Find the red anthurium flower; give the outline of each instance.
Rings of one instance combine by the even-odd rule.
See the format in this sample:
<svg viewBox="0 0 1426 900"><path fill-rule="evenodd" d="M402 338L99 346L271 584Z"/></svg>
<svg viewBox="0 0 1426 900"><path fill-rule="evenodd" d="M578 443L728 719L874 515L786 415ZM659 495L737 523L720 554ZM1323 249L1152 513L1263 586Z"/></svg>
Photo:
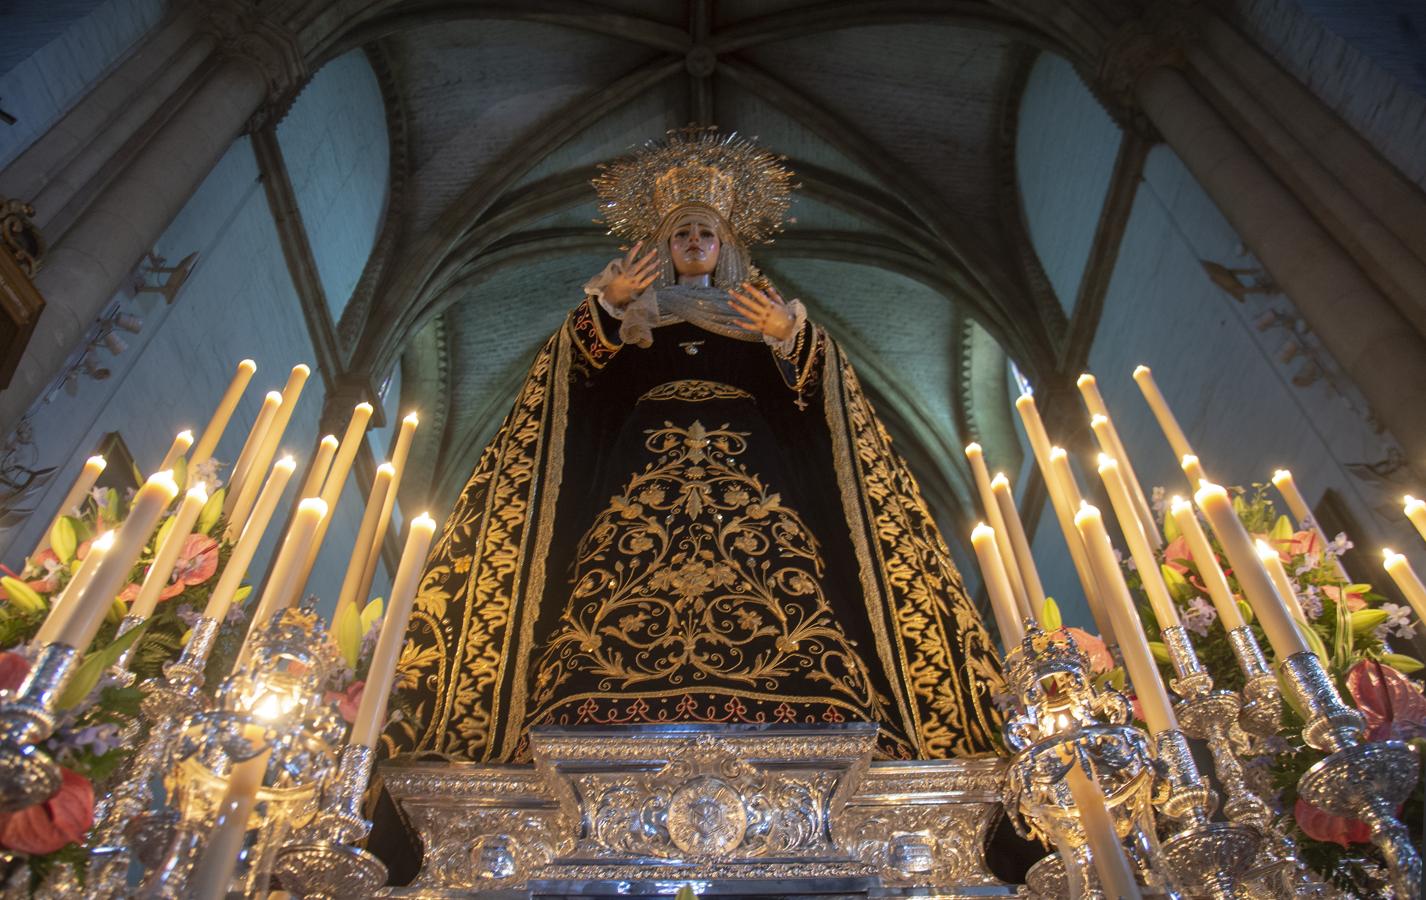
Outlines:
<svg viewBox="0 0 1426 900"><path fill-rule="evenodd" d="M1348 690L1358 708L1366 718L1367 730L1366 737L1370 740L1407 740L1418 737L1426 737L1426 698L1406 676L1391 666L1372 660L1363 660L1352 667L1346 678Z"/></svg>
<svg viewBox="0 0 1426 900"><path fill-rule="evenodd" d="M0 653L0 689L12 691L17 689L29 672L30 662L23 656L17 653L5 651Z"/></svg>
<svg viewBox="0 0 1426 900"><path fill-rule="evenodd" d="M365 681L355 681L342 692L328 691L324 697L327 702L336 702L340 714L344 720L350 724L354 722L364 694Z"/></svg>
<svg viewBox="0 0 1426 900"><path fill-rule="evenodd" d="M171 576L170 584L160 592L160 599L169 599L183 592L188 587L204 583L216 573L219 559L219 543L216 539L200 534L190 534L186 539Z"/></svg>
<svg viewBox="0 0 1426 900"><path fill-rule="evenodd" d="M0 814L0 847L36 856L51 853L71 843L81 842L94 821L94 795L92 785L86 777L61 766L61 786L49 799L16 812Z"/></svg>
<svg viewBox="0 0 1426 900"><path fill-rule="evenodd" d="M1370 838L1370 829L1363 821L1329 814L1299 798L1296 802L1293 812L1294 819L1305 834L1314 840L1336 843L1344 847L1354 844L1368 842Z"/></svg>

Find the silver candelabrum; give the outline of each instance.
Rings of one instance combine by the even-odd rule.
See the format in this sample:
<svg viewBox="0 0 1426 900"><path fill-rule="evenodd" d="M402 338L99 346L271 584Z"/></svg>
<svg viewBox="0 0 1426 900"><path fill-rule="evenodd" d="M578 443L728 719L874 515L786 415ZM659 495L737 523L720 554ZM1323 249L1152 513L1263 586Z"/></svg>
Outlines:
<svg viewBox="0 0 1426 900"><path fill-rule="evenodd" d="M193 716L207 709L207 698L201 690L205 669L219 630L219 622L205 616L194 623L189 640L178 658L164 665L164 676L146 681L141 686L144 695L140 709L147 733L119 783L97 806L87 884L89 896L97 898L120 896L127 887L129 870L135 854L146 867L161 864L161 853L171 840L178 816L172 808L154 809L154 782L173 767L177 739Z"/></svg>
<svg viewBox="0 0 1426 900"><path fill-rule="evenodd" d="M32 806L47 799L60 787L61 777L58 765L37 745L53 733L58 721L58 701L77 667L78 654L74 647L58 643L51 643L38 649L28 673L19 687L0 702L0 812L12 812Z"/></svg>
<svg viewBox="0 0 1426 900"><path fill-rule="evenodd" d="M276 871L284 884L302 896L319 900L369 895L386 883L388 873L385 865L372 854L354 844L369 835L371 823L362 816L361 806L375 759L375 750L363 745L349 745L343 750L338 770L324 792L321 814L277 855Z"/></svg>
<svg viewBox="0 0 1426 900"><path fill-rule="evenodd" d="M138 895L147 898L185 898L207 835L218 815L221 799L235 766L268 754L233 887L248 896L264 890L276 852L290 834L308 824L317 813L322 785L330 781L337 768L333 751L345 728L324 702L322 690L334 661L322 622L311 611L290 609L278 612L250 636L248 654L218 688L211 709L195 712L173 731L171 761L166 772L168 807L163 814L176 822L167 835L161 858L152 866ZM186 684L192 677L192 667L183 667L177 674Z"/></svg>
<svg viewBox="0 0 1426 900"><path fill-rule="evenodd" d="M1025 640L1006 655L1006 681L1019 700L1018 712L1005 723L1006 744L1014 751L1004 790L1004 805L1018 833L1026 837L1047 835L1059 850L1059 860L1038 863L1030 883L1035 893L1067 891L1072 896L1103 897L1093 866L1091 852L1065 778L1072 766L1080 766L1100 785L1121 845L1146 893L1173 896L1173 892L1153 864L1160 853L1152 808L1160 773L1146 735L1131 725L1132 707L1119 691L1095 689L1089 677L1087 660L1067 633L1042 631L1033 621L1027 621Z"/></svg>
<svg viewBox="0 0 1426 900"><path fill-rule="evenodd" d="M1230 633L1230 641L1246 680L1243 694L1216 688L1183 627L1165 628L1162 635L1175 675L1170 684L1181 701L1175 706L1181 728L1162 731L1151 740L1131 726L1128 702L1116 690L1095 688L1087 673L1087 662L1067 634L1047 634L1028 621L1025 640L1006 655L1006 679L1021 705L1005 727L1007 744L1015 751L1004 798L1013 820L1032 823L1026 831L1052 836L1061 855L1036 864L1028 881L1032 893L1049 896L1075 880L1078 894L1098 895L1086 842L1063 781L1070 766L1079 765L1100 782L1127 855L1148 892L1174 890L1218 900L1244 896L1295 897L1327 894L1329 890L1297 860L1295 845L1275 822L1271 807L1248 787L1241 760L1251 733L1267 736L1280 729L1282 698L1274 676L1248 627ZM1309 715L1303 737L1311 746L1333 754L1302 776L1299 795L1328 811L1365 820L1393 872L1393 890L1401 899L1419 900L1420 861L1394 811L1396 800L1410 792L1417 777L1416 754L1400 742L1361 743L1361 715L1345 705L1315 655L1308 653L1289 658L1282 666L1285 683ZM1196 766L1188 738L1204 741L1224 795L1223 820L1214 819L1218 798Z"/></svg>

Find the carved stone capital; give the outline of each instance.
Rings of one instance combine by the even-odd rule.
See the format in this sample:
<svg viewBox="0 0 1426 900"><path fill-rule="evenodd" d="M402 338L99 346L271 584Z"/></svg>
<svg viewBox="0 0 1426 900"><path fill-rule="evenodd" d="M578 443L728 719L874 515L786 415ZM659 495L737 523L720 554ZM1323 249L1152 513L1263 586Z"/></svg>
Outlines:
<svg viewBox="0 0 1426 900"><path fill-rule="evenodd" d="M1161 67L1181 68L1185 65L1186 48L1197 39L1197 32L1185 14L1185 3L1160 0L1149 4L1142 15L1121 25L1108 39L1090 80L1093 90L1111 116L1122 126L1149 140L1158 141L1158 134L1139 108L1136 96L1137 85L1148 72Z"/></svg>
<svg viewBox="0 0 1426 900"><path fill-rule="evenodd" d="M260 109L249 128L256 128L286 109L309 75L299 39L277 12L252 0L208 0L204 7L203 28L217 38L220 53L252 62L261 72L268 86L268 102Z"/></svg>
<svg viewBox="0 0 1426 900"><path fill-rule="evenodd" d="M384 425L383 411L377 388L364 378L348 374L340 378L328 388L319 422L319 434L334 434L340 437L345 431L353 409L359 403L366 402L372 405L373 412L369 427L378 428Z"/></svg>

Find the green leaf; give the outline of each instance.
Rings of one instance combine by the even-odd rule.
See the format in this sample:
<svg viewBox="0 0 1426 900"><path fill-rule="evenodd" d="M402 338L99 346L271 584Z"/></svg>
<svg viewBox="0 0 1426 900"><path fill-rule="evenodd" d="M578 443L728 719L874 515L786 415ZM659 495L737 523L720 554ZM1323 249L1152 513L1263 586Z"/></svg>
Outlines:
<svg viewBox="0 0 1426 900"><path fill-rule="evenodd" d="M1255 615L1250 605L1244 599L1235 599L1236 604L1243 619L1246 624L1252 624L1255 620Z"/></svg>
<svg viewBox="0 0 1426 900"><path fill-rule="evenodd" d="M74 526L76 543L81 544L95 537L97 533L95 524L81 517L72 520Z"/></svg>
<svg viewBox="0 0 1426 900"><path fill-rule="evenodd" d="M128 648L141 638L149 623L145 621L101 648L86 655L59 698L57 705L59 709L73 708L82 702L99 681L104 671L115 663Z"/></svg>
<svg viewBox="0 0 1426 900"><path fill-rule="evenodd" d="M1185 602L1194 595L1194 588L1178 570L1168 565L1161 565L1160 568L1163 579L1171 595L1176 601Z"/></svg>
<svg viewBox="0 0 1426 900"><path fill-rule="evenodd" d="M361 614L360 619L361 634L365 636L376 622L381 620L384 610L383 598L376 598L366 605Z"/></svg>
<svg viewBox="0 0 1426 900"><path fill-rule="evenodd" d="M58 517L51 528L50 539L50 546L61 562L67 565L74 558L77 547L77 540L74 519L68 515Z"/></svg>
<svg viewBox="0 0 1426 900"><path fill-rule="evenodd" d="M360 614L357 610L355 603L347 603L337 610L333 619L332 635L343 657L353 669L357 665L362 635L360 623Z"/></svg>
<svg viewBox="0 0 1426 900"><path fill-rule="evenodd" d="M1241 520L1245 519L1250 515L1250 511L1242 494L1237 494L1232 499L1231 504L1236 516Z"/></svg>
<svg viewBox="0 0 1426 900"><path fill-rule="evenodd" d="M152 547L155 554L161 548L176 525L176 515L171 515L163 521L153 539Z"/></svg>
<svg viewBox="0 0 1426 900"><path fill-rule="evenodd" d="M1171 656L1165 644L1157 641L1149 641L1148 646L1152 654L1157 661L1162 664L1171 664Z"/></svg>
<svg viewBox="0 0 1426 900"><path fill-rule="evenodd" d="M1304 636L1309 646L1325 666L1330 666L1330 655L1322 639L1315 629L1303 621L1294 619L1300 631Z"/></svg>
<svg viewBox="0 0 1426 900"><path fill-rule="evenodd" d="M122 621L128 613L128 607L127 603L116 596L111 604L110 608L106 614L106 621L116 625L122 622Z"/></svg>
<svg viewBox="0 0 1426 900"><path fill-rule="evenodd" d="M1095 677L1093 680L1095 685L1103 690L1106 686L1112 687L1117 690L1123 690L1126 683L1125 672L1122 667L1117 667Z"/></svg>
<svg viewBox="0 0 1426 900"><path fill-rule="evenodd" d="M141 706L145 695L143 690L137 686L126 687L110 686L103 691L101 701L104 712L109 715L132 718L138 718L141 714Z"/></svg>
<svg viewBox="0 0 1426 900"><path fill-rule="evenodd" d="M1290 520L1285 516L1279 516L1275 522L1268 536L1271 542L1278 548L1291 541L1295 533L1295 529Z"/></svg>
<svg viewBox="0 0 1426 900"><path fill-rule="evenodd" d="M1387 621L1389 617L1388 613L1379 609L1363 609L1351 613L1349 620L1352 633L1358 635L1369 633Z"/></svg>
<svg viewBox="0 0 1426 900"><path fill-rule="evenodd" d="M226 496L226 488L220 488L210 495L208 501L200 512L197 522L197 529L200 534L209 535L221 516L223 504Z"/></svg>
<svg viewBox="0 0 1426 900"><path fill-rule="evenodd" d="M1298 698L1290 686L1282 669L1278 668L1277 677L1280 694L1286 703L1301 721L1305 722L1309 718L1305 713Z"/></svg>
<svg viewBox="0 0 1426 900"><path fill-rule="evenodd" d="M117 747L101 755L92 757L84 767L84 774L92 781L103 781L107 779L131 758L129 749L124 747Z"/></svg>
<svg viewBox="0 0 1426 900"><path fill-rule="evenodd" d="M1182 535L1176 520L1173 515L1165 515L1163 525L1163 534L1166 543L1171 543Z"/></svg>
<svg viewBox="0 0 1426 900"><path fill-rule="evenodd" d="M1052 597L1047 596L1042 607L1040 618L1042 627L1050 631L1057 630L1062 627L1062 617L1057 604Z"/></svg>
<svg viewBox="0 0 1426 900"><path fill-rule="evenodd" d="M1404 674L1409 675L1422 670L1426 665L1411 656L1395 653L1386 653L1380 655L1380 661L1391 666Z"/></svg>
<svg viewBox="0 0 1426 900"><path fill-rule="evenodd" d="M122 516L120 508L120 498L118 492L115 488L109 488L106 493L104 507L105 514L104 519L111 524L117 522Z"/></svg>
<svg viewBox="0 0 1426 900"><path fill-rule="evenodd" d="M48 605L38 593L23 581L10 576L0 577L0 584L4 589L11 603L19 610L26 613L41 613L48 609Z"/></svg>

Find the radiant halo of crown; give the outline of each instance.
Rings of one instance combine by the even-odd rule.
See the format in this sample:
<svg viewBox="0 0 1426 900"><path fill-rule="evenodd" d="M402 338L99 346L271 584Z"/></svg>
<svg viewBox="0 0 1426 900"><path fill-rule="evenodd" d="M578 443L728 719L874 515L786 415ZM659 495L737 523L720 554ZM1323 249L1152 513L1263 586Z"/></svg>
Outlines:
<svg viewBox="0 0 1426 900"><path fill-rule="evenodd" d="M602 173L591 181L599 197L603 221L611 233L629 240L645 239L655 233L665 216L676 209L693 205L714 208L729 223L743 244L764 242L781 230L790 202L792 173L784 166L784 160L735 133L722 135L714 128L693 127L669 131L663 141L651 141L632 153L602 166Z"/></svg>

